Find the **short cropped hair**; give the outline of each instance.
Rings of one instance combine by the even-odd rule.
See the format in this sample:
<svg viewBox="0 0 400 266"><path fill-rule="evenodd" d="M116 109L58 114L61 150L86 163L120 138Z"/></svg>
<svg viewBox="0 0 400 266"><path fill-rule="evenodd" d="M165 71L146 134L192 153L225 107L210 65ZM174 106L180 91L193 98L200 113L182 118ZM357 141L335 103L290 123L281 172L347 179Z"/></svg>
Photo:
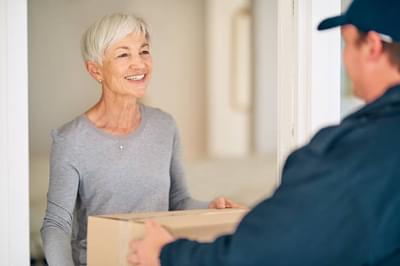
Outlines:
<svg viewBox="0 0 400 266"><path fill-rule="evenodd" d="M132 14L116 13L102 17L88 28L82 37L81 44L81 52L84 61L93 61L101 65L104 54L105 50L117 41L123 38L130 33L140 33L144 34L147 41L150 41L150 37L148 27L144 20Z"/></svg>
<svg viewBox="0 0 400 266"><path fill-rule="evenodd" d="M398 72L400 72L400 43L396 42L390 43L383 41L382 40L383 46L383 50L388 54L389 60L392 65L397 68ZM358 37L355 44L359 45L366 40L368 33L358 30Z"/></svg>

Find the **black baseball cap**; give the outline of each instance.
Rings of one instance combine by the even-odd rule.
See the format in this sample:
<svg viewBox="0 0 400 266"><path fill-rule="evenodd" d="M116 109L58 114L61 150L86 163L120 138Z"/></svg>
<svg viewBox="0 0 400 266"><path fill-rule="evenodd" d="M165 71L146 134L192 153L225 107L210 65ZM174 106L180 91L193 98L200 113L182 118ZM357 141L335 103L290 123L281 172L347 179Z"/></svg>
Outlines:
<svg viewBox="0 0 400 266"><path fill-rule="evenodd" d="M400 0L354 0L350 5L346 12L341 15L325 19L318 26L318 30L324 30L339 26L351 24L358 28L361 31L365 32L374 31L378 33L382 36L382 40L389 42L400 42Z"/></svg>

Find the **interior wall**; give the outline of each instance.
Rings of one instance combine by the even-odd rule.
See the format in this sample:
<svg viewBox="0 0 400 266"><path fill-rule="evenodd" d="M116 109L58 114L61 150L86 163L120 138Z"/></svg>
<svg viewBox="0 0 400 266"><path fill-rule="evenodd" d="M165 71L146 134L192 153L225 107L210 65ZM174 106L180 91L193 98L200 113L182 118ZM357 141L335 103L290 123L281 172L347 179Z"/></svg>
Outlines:
<svg viewBox="0 0 400 266"><path fill-rule="evenodd" d="M252 4L252 8L254 20L253 28L254 38L254 61L255 65L254 70L254 108L255 148L257 153L262 154L275 154L277 147L277 63L277 18L278 0L253 0Z"/></svg>
<svg viewBox="0 0 400 266"><path fill-rule="evenodd" d="M29 229L27 221L29 217L28 200L29 195L28 188L29 184L28 135L28 89L27 27L27 0L0 0L0 128L0 210L1 214L0 225L0 265L29 265Z"/></svg>
<svg viewBox="0 0 400 266"><path fill-rule="evenodd" d="M172 114L176 120L181 133L185 157L191 159L199 158L205 155L205 87L204 6L203 1L191 0L117 0L113 1L99 0L72 1L68 0L36 0L29 2L29 42L30 132L31 154L35 155L46 156L50 148L50 130L56 128L78 116L96 102L100 94L99 85L89 77L85 69L80 54L80 38L85 29L99 17L114 12L132 12L144 18L150 25L154 65L153 76L148 92L144 100L147 104L158 107Z"/></svg>
<svg viewBox="0 0 400 266"><path fill-rule="evenodd" d="M235 26L235 22L242 17L248 17L242 13L250 13L251 3L249 0L208 0L206 6L206 20L207 48L207 110L208 114L207 119L207 150L210 156L214 158L237 157L245 157L250 155L252 151L251 143L252 133L251 123L252 113L252 103L248 109L247 103L242 107L237 105L237 100L242 90L246 96L251 94L250 92L252 84L238 88L240 77L237 75L250 76L243 78L250 80L254 79L250 72L246 71L239 73L235 71L237 64L247 64L252 65L250 56L241 62L239 62L240 54L235 49L239 43L232 40L241 33L246 36L242 39L251 39L251 34L250 30L242 32ZM252 98L252 96L242 97L247 99ZM247 53L250 49L245 49ZM251 14L248 15L251 20Z"/></svg>

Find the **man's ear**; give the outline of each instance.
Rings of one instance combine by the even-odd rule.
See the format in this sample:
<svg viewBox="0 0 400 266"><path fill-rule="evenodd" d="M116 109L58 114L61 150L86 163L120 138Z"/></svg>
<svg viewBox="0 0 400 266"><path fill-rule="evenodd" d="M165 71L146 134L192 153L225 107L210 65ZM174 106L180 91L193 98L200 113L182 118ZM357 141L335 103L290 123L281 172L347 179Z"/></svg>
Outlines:
<svg viewBox="0 0 400 266"><path fill-rule="evenodd" d="M86 61L85 64L87 70L92 77L99 82L102 82L103 78L101 66L97 63L92 61Z"/></svg>
<svg viewBox="0 0 400 266"><path fill-rule="evenodd" d="M382 40L380 36L377 32L373 31L369 31L371 32L368 32L366 40L367 47L367 51L368 57L370 60L378 60L382 55L384 51L383 50L383 45Z"/></svg>

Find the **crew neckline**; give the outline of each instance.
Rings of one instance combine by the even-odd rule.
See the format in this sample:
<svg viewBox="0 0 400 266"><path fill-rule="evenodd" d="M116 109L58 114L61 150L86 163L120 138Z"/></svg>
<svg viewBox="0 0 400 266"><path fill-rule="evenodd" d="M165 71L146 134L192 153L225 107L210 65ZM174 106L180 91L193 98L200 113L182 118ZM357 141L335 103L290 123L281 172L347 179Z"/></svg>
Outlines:
<svg viewBox="0 0 400 266"><path fill-rule="evenodd" d="M141 113L141 120L139 125L137 129L132 132L129 133L124 135L115 135L107 132L99 128L87 117L85 113L84 113L80 116L81 120L82 121L86 124L93 130L100 135L104 136L111 139L117 140L128 139L136 136L140 134L140 133L143 129L147 120L147 115L145 106L143 104L139 104L139 108Z"/></svg>

